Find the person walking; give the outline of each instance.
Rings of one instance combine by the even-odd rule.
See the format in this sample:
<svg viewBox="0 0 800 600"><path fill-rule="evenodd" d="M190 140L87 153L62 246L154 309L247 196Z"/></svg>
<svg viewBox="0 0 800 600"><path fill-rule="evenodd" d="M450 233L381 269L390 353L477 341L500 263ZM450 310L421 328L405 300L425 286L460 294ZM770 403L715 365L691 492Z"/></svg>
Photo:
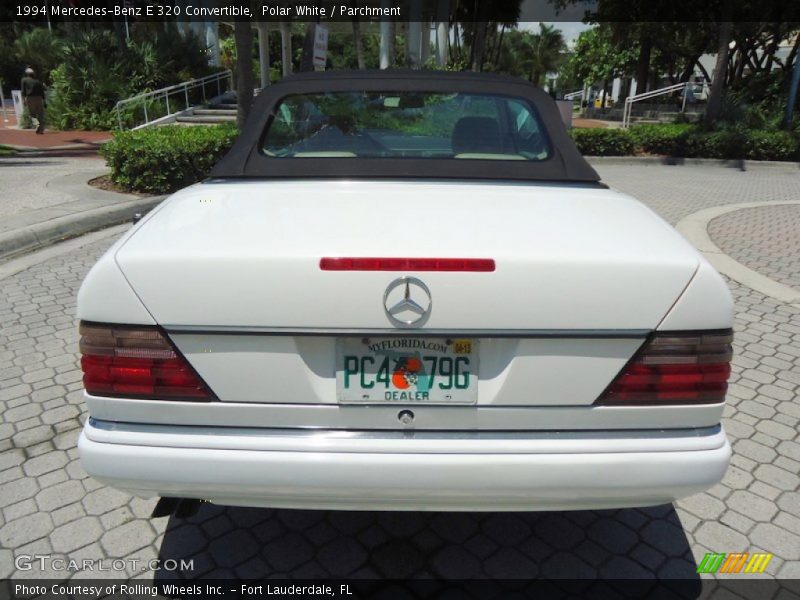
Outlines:
<svg viewBox="0 0 800 600"><path fill-rule="evenodd" d="M21 91L24 105L28 110L31 117L37 120L37 125L36 134L43 134L45 122L44 115L44 86L35 76L35 71L29 67L25 71L25 75L22 79L21 84Z"/></svg>

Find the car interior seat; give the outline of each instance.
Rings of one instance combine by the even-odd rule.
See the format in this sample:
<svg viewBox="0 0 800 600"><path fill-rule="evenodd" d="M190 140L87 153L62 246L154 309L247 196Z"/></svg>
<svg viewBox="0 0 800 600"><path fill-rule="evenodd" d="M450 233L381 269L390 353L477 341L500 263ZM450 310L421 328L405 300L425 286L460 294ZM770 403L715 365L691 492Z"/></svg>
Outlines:
<svg viewBox="0 0 800 600"><path fill-rule="evenodd" d="M454 127L451 140L453 155L484 153L503 153L504 151L499 125L496 118L469 116L460 118Z"/></svg>

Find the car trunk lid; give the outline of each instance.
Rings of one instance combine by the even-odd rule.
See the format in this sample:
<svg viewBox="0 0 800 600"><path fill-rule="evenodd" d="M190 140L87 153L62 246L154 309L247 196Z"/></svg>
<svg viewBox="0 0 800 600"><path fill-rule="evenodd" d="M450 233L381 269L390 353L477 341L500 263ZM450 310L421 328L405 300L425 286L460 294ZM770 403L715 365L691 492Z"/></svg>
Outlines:
<svg viewBox="0 0 800 600"><path fill-rule="evenodd" d="M687 285L698 266L697 253L670 227L638 201L610 190L574 185L372 181L276 181L210 183L193 186L179 193L123 245L115 255L120 268L155 320L167 328L182 327L234 330L281 328L288 331L384 330L396 327L386 314L383 296L392 282L403 275L419 278L430 291L431 307L422 330L506 331L511 330L653 330ZM489 272L321 270L319 261L325 257L377 257L492 258L496 268Z"/></svg>

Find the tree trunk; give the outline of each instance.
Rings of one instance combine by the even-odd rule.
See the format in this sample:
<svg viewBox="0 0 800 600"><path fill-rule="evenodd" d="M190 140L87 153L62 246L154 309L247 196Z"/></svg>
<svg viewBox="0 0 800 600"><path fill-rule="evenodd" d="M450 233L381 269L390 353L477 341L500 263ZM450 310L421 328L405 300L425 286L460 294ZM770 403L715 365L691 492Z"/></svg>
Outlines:
<svg viewBox="0 0 800 600"><path fill-rule="evenodd" d="M474 25L475 29L472 47L472 59L471 70L475 72L481 71L484 60L486 42L487 28L487 22L475 22Z"/></svg>
<svg viewBox="0 0 800 600"><path fill-rule="evenodd" d="M796 59L794 62L793 71L784 118L784 124L787 130L791 130L795 106L797 102L798 87L800 89L800 60ZM798 34L798 40L800 43L800 34Z"/></svg>
<svg viewBox="0 0 800 600"><path fill-rule="evenodd" d="M786 59L784 69L791 69L798 55L798 51L800 50L800 32L796 39L793 47Z"/></svg>
<svg viewBox="0 0 800 600"><path fill-rule="evenodd" d="M696 64L697 66L700 70L704 78L706 83L710 83L711 79L711 78L709 74L701 62L698 60Z"/></svg>
<svg viewBox="0 0 800 600"><path fill-rule="evenodd" d="M361 34L360 23L358 19L355 17L352 21L352 26L357 62L358 69L362 70L366 69L366 64L364 52L363 42Z"/></svg>
<svg viewBox="0 0 800 600"><path fill-rule="evenodd" d="M236 71L237 115L237 127L242 130L249 114L253 98L254 86L252 68L252 57L253 35L250 23L246 21L236 21L234 28L235 43L237 56Z"/></svg>
<svg viewBox="0 0 800 600"><path fill-rule="evenodd" d="M394 42L392 31L391 22L383 19L380 24L379 60L379 69L388 69L391 65L391 48L393 48Z"/></svg>
<svg viewBox="0 0 800 600"><path fill-rule="evenodd" d="M780 23L775 23L774 25L773 37L766 49L767 57L766 64L764 69L767 73L771 72L773 66L775 54L778 48L781 37L781 32Z"/></svg>
<svg viewBox="0 0 800 600"><path fill-rule="evenodd" d="M502 44L504 33L506 28L506 24L503 24L500 31L495 49L493 62L494 62L496 66L499 62L502 49Z"/></svg>
<svg viewBox="0 0 800 600"><path fill-rule="evenodd" d="M126 36L125 31L124 22L117 19L113 19L113 24L117 40L118 48L120 52L124 52L126 48Z"/></svg>
<svg viewBox="0 0 800 600"><path fill-rule="evenodd" d="M728 63L729 47L732 37L733 25L730 20L731 8L730 0L728 0L723 7L723 19L728 18L719 24L719 35L717 53L717 57L705 115L706 121L713 122L719 118L722 110L722 100L726 78L726 74Z"/></svg>
<svg viewBox="0 0 800 600"><path fill-rule="evenodd" d="M412 69L419 69L421 65L422 16L422 0L409 0L408 7L408 21L406 25L406 66Z"/></svg>
<svg viewBox="0 0 800 600"><path fill-rule="evenodd" d="M637 86L636 93L639 94L647 91L647 84L649 73L652 45L652 39L644 35L640 40L640 46L639 55L637 63L636 76Z"/></svg>
<svg viewBox="0 0 800 600"><path fill-rule="evenodd" d="M292 73L292 47L291 32L289 23L285 21L280 21L281 45L281 55L283 76L286 76Z"/></svg>
<svg viewBox="0 0 800 600"><path fill-rule="evenodd" d="M300 67L300 72L306 72L314 70L313 58L314 54L314 50L316 23L314 22L306 23L306 31L304 37L303 48Z"/></svg>
<svg viewBox="0 0 800 600"><path fill-rule="evenodd" d="M688 58L686 62L685 67L681 75L680 74L679 82L686 82L690 80L694 72L694 68L697 64L700 57L698 56L693 56Z"/></svg>
<svg viewBox="0 0 800 600"><path fill-rule="evenodd" d="M388 51L389 69L396 63L396 23L390 20L388 29L389 35L389 46Z"/></svg>
<svg viewBox="0 0 800 600"><path fill-rule="evenodd" d="M448 61L449 41L449 0L437 0L435 18L436 16L436 53L438 66L445 67Z"/></svg>

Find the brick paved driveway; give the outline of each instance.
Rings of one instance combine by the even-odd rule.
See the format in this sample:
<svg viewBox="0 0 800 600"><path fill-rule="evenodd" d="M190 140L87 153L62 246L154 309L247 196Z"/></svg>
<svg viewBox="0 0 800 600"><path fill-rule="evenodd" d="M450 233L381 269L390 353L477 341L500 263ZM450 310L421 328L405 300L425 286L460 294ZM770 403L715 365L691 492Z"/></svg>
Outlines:
<svg viewBox="0 0 800 600"><path fill-rule="evenodd" d="M195 570L178 575L333 577L495 577L499 578L564 577L693 577L697 562L706 552L761 551L775 553L767 575L800 579L800 445L798 438L800 367L800 311L730 282L737 306L734 372L724 422L734 450L733 462L723 482L715 488L672 505L643 509L549 513L478 514L291 511L204 506L194 518L148 519L155 502L136 499L104 487L87 477L78 461L75 445L84 416L76 358L75 293L84 274L111 239L48 260L0 282L0 445L0 576L43 577L39 568L14 573L13 556L55 553L73 558L193 558ZM800 179L794 171L769 170L744 173L722 168L609 166L601 169L606 181L645 200L671 222L702 208L724 203L800 198ZM154 574L131 568L128 575L149 578Z"/></svg>
<svg viewBox="0 0 800 600"><path fill-rule="evenodd" d="M709 236L721 250L742 264L776 281L800 291L800 205L783 205L741 209L723 215L712 220L708 228Z"/></svg>

